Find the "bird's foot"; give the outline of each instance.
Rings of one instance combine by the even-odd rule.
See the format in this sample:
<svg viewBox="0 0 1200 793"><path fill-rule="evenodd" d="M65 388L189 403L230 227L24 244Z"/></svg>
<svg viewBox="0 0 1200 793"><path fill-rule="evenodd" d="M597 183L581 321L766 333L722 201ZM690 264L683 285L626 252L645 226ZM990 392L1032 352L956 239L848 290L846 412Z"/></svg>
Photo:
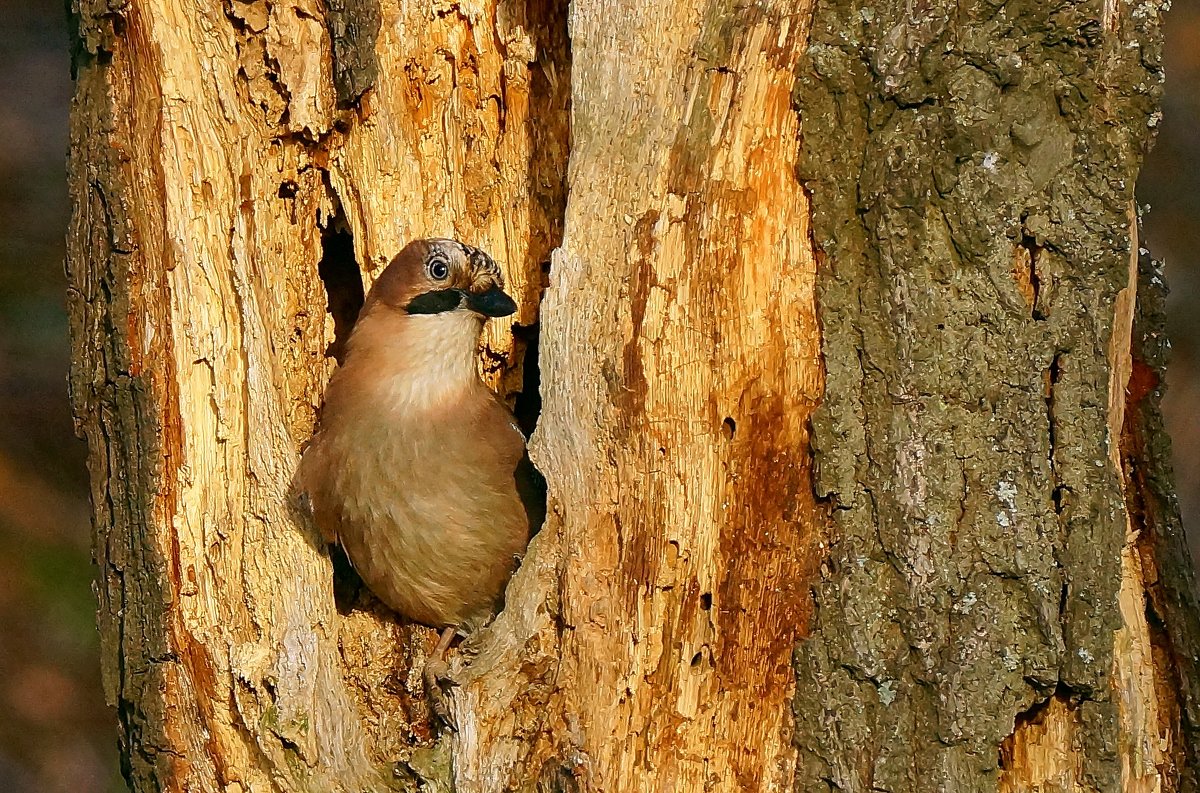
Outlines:
<svg viewBox="0 0 1200 793"><path fill-rule="evenodd" d="M449 664L446 659L446 653L455 632L451 627L444 632L434 652L426 662L423 671L423 679L427 701L431 710L441 724L447 729L456 732L457 726L450 708L452 689L460 684L452 676Z"/></svg>
<svg viewBox="0 0 1200 793"><path fill-rule="evenodd" d="M431 658L426 662L423 672L425 691L429 707L437 719L443 726L451 731L458 731L450 706L452 689L458 685L451 675L449 665L444 658Z"/></svg>

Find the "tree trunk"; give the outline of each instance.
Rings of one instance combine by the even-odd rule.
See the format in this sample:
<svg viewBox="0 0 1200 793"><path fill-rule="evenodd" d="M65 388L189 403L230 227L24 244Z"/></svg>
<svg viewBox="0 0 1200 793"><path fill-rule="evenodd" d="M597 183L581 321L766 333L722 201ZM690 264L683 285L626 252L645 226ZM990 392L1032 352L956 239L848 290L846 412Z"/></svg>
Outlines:
<svg viewBox="0 0 1200 793"><path fill-rule="evenodd" d="M120 718L125 773L135 791L429 791L1200 790L1200 625L1157 413L1164 351L1155 264L1138 250L1133 185L1154 125L1161 77L1157 4L966 7L942 0L907 9L839 2L737 4L513 1L276 0L74 0L76 92L72 121L69 299L76 352L70 387L90 449L105 689ZM431 734L419 675L434 632L402 621L352 584L290 502L290 477L365 287L409 238L452 234L497 256L521 307L513 322L489 328L481 369L534 432L530 454L549 482L549 516L508 589L504 611L455 653L454 732Z"/></svg>

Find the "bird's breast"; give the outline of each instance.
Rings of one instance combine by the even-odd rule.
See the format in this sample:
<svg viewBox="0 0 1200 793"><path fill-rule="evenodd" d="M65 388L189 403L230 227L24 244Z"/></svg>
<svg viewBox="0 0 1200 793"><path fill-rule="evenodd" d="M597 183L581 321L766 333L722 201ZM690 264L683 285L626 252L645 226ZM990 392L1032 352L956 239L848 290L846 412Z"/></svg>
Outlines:
<svg viewBox="0 0 1200 793"><path fill-rule="evenodd" d="M523 450L523 441L509 421L507 413L480 384L481 393L460 400L456 406L402 410L381 401L359 405L356 411L339 413L337 430L321 440L329 478L320 500L337 523L335 531L361 577L383 601L409 617L432 624L455 624L494 603L529 537L528 518L516 490L514 472Z"/></svg>

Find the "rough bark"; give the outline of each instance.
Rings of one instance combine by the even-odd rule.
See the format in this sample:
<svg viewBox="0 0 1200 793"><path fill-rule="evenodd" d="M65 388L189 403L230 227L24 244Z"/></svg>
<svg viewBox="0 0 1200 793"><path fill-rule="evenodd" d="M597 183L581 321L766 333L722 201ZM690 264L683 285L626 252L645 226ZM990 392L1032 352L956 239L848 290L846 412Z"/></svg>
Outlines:
<svg viewBox="0 0 1200 793"><path fill-rule="evenodd" d="M1133 189L1142 154L1150 142L1161 81L1159 6L1088 3L924 4L921 13L846 2L820 4L798 95L805 140L801 173L813 192L816 240L824 253L819 292L828 388L813 425L817 492L834 506L833 547L817 588L815 628L796 653L799 790L1122 790L1194 789L1194 770L1179 776L1195 750L1194 661L1177 652L1194 641L1193 619L1178 604L1195 602L1183 548L1149 536L1120 456L1130 380L1137 252ZM1172 614L1155 607L1145 555L1169 558Z"/></svg>
<svg viewBox="0 0 1200 793"><path fill-rule="evenodd" d="M1147 258L1139 286L1132 188L1158 99L1158 7L1086 4L874 8L852 2L788 3L490 0L475 4L381 0L76 0L69 298L77 354L70 381L81 432L90 442L105 688L121 722L125 773L136 791L865 790L1196 789L1199 626L1156 414L1162 352L1152 310L1133 316L1153 270ZM549 516L509 588L504 612L454 654L456 732L431 735L418 675L434 633L398 619L358 587L289 505L289 478L366 285L410 237L454 234L495 254L521 307L513 323L490 328L480 367L532 429L531 455L549 482Z"/></svg>

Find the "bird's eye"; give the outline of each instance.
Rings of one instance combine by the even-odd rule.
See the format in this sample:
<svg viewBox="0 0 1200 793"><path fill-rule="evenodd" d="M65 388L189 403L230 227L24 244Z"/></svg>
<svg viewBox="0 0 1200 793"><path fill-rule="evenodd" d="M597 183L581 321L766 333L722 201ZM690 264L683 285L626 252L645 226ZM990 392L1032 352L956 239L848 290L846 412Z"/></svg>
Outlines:
<svg viewBox="0 0 1200 793"><path fill-rule="evenodd" d="M429 261L427 268L429 273L432 278L438 281L444 281L449 275L449 264L440 258L436 258Z"/></svg>

